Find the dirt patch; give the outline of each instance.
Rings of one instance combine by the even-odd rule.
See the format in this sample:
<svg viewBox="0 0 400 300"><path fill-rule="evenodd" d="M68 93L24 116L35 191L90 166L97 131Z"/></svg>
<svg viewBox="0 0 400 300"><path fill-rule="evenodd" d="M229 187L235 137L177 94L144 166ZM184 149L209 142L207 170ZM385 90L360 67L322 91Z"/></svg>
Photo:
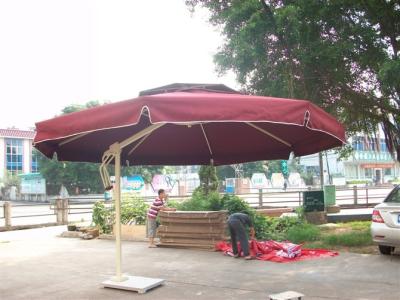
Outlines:
<svg viewBox="0 0 400 300"><path fill-rule="evenodd" d="M351 247L339 246L333 247L332 251L333 250L340 252L348 252L362 254L380 254L378 248L378 246L374 245L368 245L370 246L355 247Z"/></svg>

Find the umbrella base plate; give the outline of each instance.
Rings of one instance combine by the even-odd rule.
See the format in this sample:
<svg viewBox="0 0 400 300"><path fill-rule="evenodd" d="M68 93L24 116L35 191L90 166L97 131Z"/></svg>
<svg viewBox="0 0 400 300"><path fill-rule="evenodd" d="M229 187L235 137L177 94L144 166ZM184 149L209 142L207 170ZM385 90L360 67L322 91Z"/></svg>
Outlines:
<svg viewBox="0 0 400 300"><path fill-rule="evenodd" d="M103 287L106 288L120 289L124 290L135 291L141 294L146 293L147 291L163 284L166 281L163 279L155 278L151 278L136 276L127 276L125 281L119 281L109 280L102 282Z"/></svg>

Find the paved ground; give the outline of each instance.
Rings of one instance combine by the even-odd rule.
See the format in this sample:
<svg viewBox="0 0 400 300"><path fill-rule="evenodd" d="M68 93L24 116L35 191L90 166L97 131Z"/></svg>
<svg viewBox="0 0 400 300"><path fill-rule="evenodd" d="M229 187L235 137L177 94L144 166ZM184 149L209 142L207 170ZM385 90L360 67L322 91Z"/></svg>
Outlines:
<svg viewBox="0 0 400 300"><path fill-rule="evenodd" d="M143 295L130 292L101 288L100 282L112 276L114 271L114 242L109 240L86 240L61 238L55 237L66 228L62 226L0 233L0 299L97 299L223 299L267 299L268 294L289 290L293 290L305 293L307 299L400 299L400 255L388 257L376 255L364 255L344 253L335 258L323 259L284 264L256 261L246 261L223 256L222 253L172 249L148 249L146 243L136 242L123 242L123 271L133 275L163 278L167 280L166 284Z"/></svg>

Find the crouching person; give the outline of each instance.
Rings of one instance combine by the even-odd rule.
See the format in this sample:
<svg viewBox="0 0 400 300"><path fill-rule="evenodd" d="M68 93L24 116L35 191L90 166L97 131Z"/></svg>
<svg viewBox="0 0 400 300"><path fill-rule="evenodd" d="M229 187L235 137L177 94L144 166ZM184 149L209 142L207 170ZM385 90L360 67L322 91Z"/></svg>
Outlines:
<svg viewBox="0 0 400 300"><path fill-rule="evenodd" d="M249 227L250 238L254 240L255 234L254 227L252 222L250 218L247 214L243 213L234 213L228 217L228 225L230 233L233 253L235 258L240 256L238 249L237 242L239 241L245 259L248 260L252 259L249 252L249 242L247 236L247 231L246 227Z"/></svg>
<svg viewBox="0 0 400 300"><path fill-rule="evenodd" d="M158 191L158 197L154 200L149 209L147 215L147 225L149 242L149 248L153 248L157 247L155 243L154 244L154 239L156 235L157 227L157 220L158 212L161 211L173 211L177 210L174 208L170 208L166 207L166 203L168 196L163 188Z"/></svg>

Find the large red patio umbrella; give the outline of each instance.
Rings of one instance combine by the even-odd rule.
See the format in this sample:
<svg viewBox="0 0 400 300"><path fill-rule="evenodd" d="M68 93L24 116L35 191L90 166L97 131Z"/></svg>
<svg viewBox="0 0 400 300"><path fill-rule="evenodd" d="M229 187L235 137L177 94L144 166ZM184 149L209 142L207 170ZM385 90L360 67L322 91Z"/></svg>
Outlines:
<svg viewBox="0 0 400 300"><path fill-rule="evenodd" d="M120 211L120 163L134 165L183 165L206 164L221 165L261 160L288 159L290 152L297 156L310 154L342 145L345 141L345 133L343 127L332 116L308 101L268 97L244 95L222 85L176 84L142 92L140 96L134 99L109 104L61 116L35 124L37 132L34 142L35 147L51 159L56 152L59 160L66 161L102 162L101 175L106 186L110 184L105 166L114 161L116 178L115 195L116 208L117 280L121 280Z"/></svg>
<svg viewBox="0 0 400 300"><path fill-rule="evenodd" d="M101 106L61 116L36 124L37 133L34 142L37 149L50 158L56 153L59 160L68 161L102 162L103 153L114 143L119 143L135 135L140 136L121 149L121 158L123 163L128 162L132 165L167 165L210 164L219 165L261 160L287 159L292 151L296 157L310 154L342 145L345 141L344 129L333 117L308 101L278 98L243 95L236 92L224 92L197 88L141 96L137 98Z"/></svg>

